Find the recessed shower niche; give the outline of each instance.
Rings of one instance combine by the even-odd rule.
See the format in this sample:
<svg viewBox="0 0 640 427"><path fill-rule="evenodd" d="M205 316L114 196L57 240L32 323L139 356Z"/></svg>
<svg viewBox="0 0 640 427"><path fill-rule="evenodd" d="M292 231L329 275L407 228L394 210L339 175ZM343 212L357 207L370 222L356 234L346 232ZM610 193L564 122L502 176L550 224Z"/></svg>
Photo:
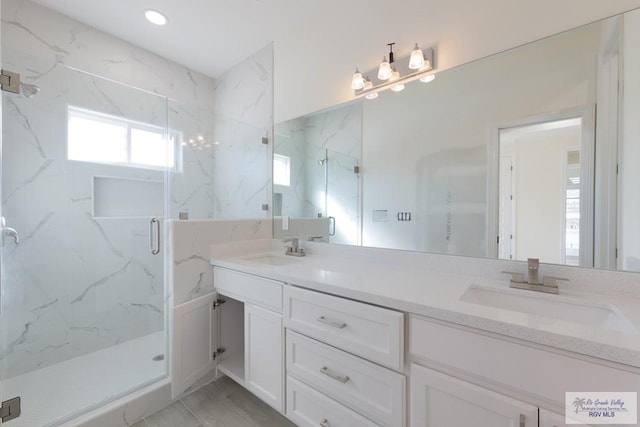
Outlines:
<svg viewBox="0 0 640 427"><path fill-rule="evenodd" d="M92 193L93 213L93 218L119 218L154 217L164 217L164 182L152 180L126 178L94 176Z"/></svg>

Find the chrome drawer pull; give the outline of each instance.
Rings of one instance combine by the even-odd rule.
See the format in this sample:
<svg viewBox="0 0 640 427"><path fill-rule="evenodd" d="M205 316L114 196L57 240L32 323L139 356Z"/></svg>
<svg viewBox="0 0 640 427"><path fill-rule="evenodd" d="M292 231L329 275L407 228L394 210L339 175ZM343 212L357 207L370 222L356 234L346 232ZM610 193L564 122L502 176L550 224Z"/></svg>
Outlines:
<svg viewBox="0 0 640 427"><path fill-rule="evenodd" d="M333 379L334 379L342 383L346 383L351 379L347 376L340 376L330 371L328 367L326 366L325 366L320 369L321 373L328 376Z"/></svg>
<svg viewBox="0 0 640 427"><path fill-rule="evenodd" d="M333 321L328 319L323 316L320 316L317 320L317 321L336 328L341 329L346 328L347 324L343 322L339 322Z"/></svg>
<svg viewBox="0 0 640 427"><path fill-rule="evenodd" d="M321 426L319 427L330 427L330 425L327 419L326 418L322 420L319 425Z"/></svg>

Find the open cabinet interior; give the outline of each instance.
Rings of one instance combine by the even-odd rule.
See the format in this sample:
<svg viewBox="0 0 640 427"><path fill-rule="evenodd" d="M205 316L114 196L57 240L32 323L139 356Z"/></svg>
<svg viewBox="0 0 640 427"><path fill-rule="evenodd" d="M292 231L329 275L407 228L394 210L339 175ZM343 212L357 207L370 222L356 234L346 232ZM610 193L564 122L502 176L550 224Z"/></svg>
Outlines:
<svg viewBox="0 0 640 427"><path fill-rule="evenodd" d="M217 311L219 316L217 324L218 344L219 357L218 364L218 370L238 382L242 384L245 378L244 369L245 362L244 357L244 303L222 294L220 294L220 299L225 301Z"/></svg>

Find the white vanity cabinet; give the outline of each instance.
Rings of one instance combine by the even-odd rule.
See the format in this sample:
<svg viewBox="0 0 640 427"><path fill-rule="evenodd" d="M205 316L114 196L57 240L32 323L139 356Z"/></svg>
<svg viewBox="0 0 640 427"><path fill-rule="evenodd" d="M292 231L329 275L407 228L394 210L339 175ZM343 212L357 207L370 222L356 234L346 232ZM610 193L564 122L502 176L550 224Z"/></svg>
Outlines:
<svg viewBox="0 0 640 427"><path fill-rule="evenodd" d="M439 425L509 426L518 427L524 426L559 427L565 426L564 417L544 408L565 408L565 392L602 390L635 391L640 387L640 375L621 369L586 360L582 357L551 351L524 342L413 315L409 319L409 348L411 395L411 427L429 427Z"/></svg>
<svg viewBox="0 0 640 427"><path fill-rule="evenodd" d="M469 383L435 371L416 364L412 364L410 380L411 412L411 426L437 427L444 426L505 427L538 427L538 408L533 406Z"/></svg>
<svg viewBox="0 0 640 427"><path fill-rule="evenodd" d="M219 267L214 267L214 285L217 292L179 306L174 309L172 325L174 334L172 369L173 397L177 396L215 367L221 372L243 385L278 411L284 412L284 332L282 318L282 293L283 283Z"/></svg>
<svg viewBox="0 0 640 427"><path fill-rule="evenodd" d="M366 426L371 425L401 427L405 425L406 411L406 378L402 373L404 358L404 314L392 310L292 286L286 286L284 292L284 317L286 332L287 414L295 422L302 426ZM316 408L309 404L312 398L320 404Z"/></svg>

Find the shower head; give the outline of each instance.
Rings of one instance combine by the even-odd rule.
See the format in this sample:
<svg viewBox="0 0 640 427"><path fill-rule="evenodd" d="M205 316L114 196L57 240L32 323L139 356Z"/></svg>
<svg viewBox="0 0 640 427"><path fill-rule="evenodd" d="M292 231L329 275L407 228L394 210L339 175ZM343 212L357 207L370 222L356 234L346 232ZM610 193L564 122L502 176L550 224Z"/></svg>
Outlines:
<svg viewBox="0 0 640 427"><path fill-rule="evenodd" d="M40 91L40 87L36 85L35 85L22 82L20 84L23 95L28 98L32 98L34 96Z"/></svg>

